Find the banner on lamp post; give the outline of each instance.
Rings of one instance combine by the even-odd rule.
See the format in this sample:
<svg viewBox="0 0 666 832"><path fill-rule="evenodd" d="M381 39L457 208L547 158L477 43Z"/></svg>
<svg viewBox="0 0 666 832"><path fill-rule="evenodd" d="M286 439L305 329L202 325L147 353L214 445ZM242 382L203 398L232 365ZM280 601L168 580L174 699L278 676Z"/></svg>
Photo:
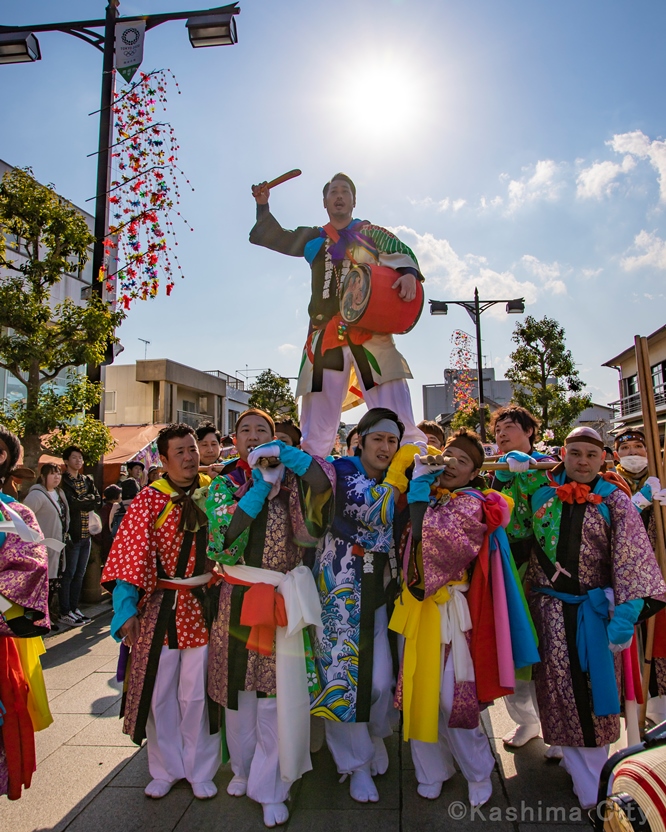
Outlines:
<svg viewBox="0 0 666 832"><path fill-rule="evenodd" d="M130 82L136 71L141 64L143 57L143 47L145 32L145 19L117 22L115 32L115 67L127 82Z"/></svg>

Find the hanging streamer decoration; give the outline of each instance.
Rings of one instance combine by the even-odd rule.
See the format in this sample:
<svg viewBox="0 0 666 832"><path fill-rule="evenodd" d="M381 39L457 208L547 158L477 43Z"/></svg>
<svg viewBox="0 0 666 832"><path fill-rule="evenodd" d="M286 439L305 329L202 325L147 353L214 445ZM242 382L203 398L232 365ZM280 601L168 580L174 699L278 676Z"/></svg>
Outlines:
<svg viewBox="0 0 666 832"><path fill-rule="evenodd" d="M160 282L164 281L166 294L171 295L177 273L184 277L174 249L178 246L173 220L179 218L189 230L193 230L179 210L181 181L194 190L178 165L178 144L173 127L163 118L166 111L168 82L172 81L179 95L178 82L171 71L162 69L140 74L140 79L115 95L113 107L115 139L112 151L114 176L109 191L110 215L109 236L105 241L105 265L100 279L107 281L107 292L113 293L112 276L108 274L109 256L116 246L118 263L116 295L124 309L129 309L133 300L153 298L158 294Z"/></svg>
<svg viewBox="0 0 666 832"><path fill-rule="evenodd" d="M451 364L454 371L454 403L456 410L468 414L472 414L478 406L477 401L472 394L473 388L472 364L473 360L472 343L472 336L461 330L455 330L451 336L451 340L454 345L451 355Z"/></svg>

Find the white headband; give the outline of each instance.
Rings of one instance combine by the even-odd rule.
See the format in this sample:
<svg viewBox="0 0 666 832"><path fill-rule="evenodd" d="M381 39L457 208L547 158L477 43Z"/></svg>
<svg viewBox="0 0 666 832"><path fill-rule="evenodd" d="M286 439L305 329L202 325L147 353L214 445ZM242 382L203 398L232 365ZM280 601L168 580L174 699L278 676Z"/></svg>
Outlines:
<svg viewBox="0 0 666 832"><path fill-rule="evenodd" d="M384 418L364 431L360 436L365 436L371 433L378 432L385 432L394 435L400 439L400 431L398 425L392 420Z"/></svg>

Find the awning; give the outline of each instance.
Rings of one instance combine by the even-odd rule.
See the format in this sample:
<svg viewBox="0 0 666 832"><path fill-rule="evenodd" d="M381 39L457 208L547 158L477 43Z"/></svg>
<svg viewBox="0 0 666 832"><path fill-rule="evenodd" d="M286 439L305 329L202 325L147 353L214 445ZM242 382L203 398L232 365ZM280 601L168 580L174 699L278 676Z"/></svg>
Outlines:
<svg viewBox="0 0 666 832"><path fill-rule="evenodd" d="M149 425L131 425L109 426L109 431L117 444L111 452L104 457L104 465L121 465L132 459L138 458L146 464L144 457L150 458L155 455L156 449L152 448L152 454L150 447L156 438L158 433L166 425L162 424L151 424ZM62 464L62 459L48 454L43 454L40 458L40 464L51 462Z"/></svg>

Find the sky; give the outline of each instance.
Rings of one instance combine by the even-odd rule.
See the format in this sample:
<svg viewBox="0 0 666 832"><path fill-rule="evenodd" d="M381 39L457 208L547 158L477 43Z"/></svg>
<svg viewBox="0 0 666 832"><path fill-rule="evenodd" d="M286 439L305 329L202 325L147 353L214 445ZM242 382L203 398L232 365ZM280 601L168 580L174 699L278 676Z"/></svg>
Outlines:
<svg viewBox="0 0 666 832"><path fill-rule="evenodd" d="M426 299L470 300L477 286L482 299L526 298L526 314L559 320L592 400L603 404L617 398L617 372L600 365L665 323L666 276L665 3L661 0L456 0L290 0L241 0L237 46L192 50L182 21L167 23L147 32L142 71L167 67L176 75L182 95L170 88L167 116L179 139L181 167L195 190L184 190L180 209L194 230L175 224L182 273L171 296L134 304L119 333L124 349L119 364L143 358L146 338L148 358L170 358L193 367L254 374L267 366L286 377L296 376L308 323L309 271L306 263L248 244L255 211L250 185L298 167L303 174L271 192L271 210L285 228L325 223L320 188L339 169L353 177L358 191L356 216L394 230L416 253L424 276ZM0 158L15 166L31 166L36 176L81 207L94 194L97 129L101 71L101 53L67 34L40 33L41 62L1 67ZM452 306L447 317L430 317L427 307L415 330L396 339L413 372L412 397L417 419L422 413L421 385L440 383L450 362L452 330L474 328L463 308ZM0 25L102 18L105 0L0 0ZM508 366L515 320L500 303L482 315L483 357L501 379ZM195 0L121 0L121 16L197 8Z"/></svg>

